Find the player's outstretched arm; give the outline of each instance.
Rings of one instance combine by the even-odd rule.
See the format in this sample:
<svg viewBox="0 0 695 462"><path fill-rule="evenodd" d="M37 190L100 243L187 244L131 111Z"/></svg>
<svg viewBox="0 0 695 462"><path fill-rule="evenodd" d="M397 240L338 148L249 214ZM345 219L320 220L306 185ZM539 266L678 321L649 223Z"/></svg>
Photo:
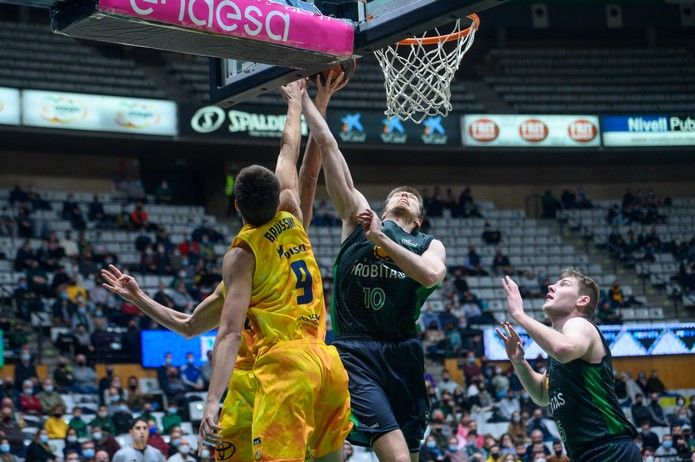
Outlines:
<svg viewBox="0 0 695 462"><path fill-rule="evenodd" d="M501 325L503 330L496 328L497 334L504 342L507 355L513 366L515 373L533 401L540 406L547 406L549 402L547 376L534 371L528 362L524 359L524 350L519 336L511 324L504 321Z"/></svg>
<svg viewBox="0 0 695 462"><path fill-rule="evenodd" d="M210 381L204 414L200 427L199 442L215 446L220 442L218 419L219 402L226 388L234 368L241 343L243 327L251 296L253 274L255 266L255 260L253 254L245 248L235 247L225 255L222 267L222 275L227 292L223 306L218 333L215 342L212 355L212 375Z"/></svg>
<svg viewBox="0 0 695 462"><path fill-rule="evenodd" d="M114 264L105 269L102 269L101 274L106 282L103 286L113 292L137 306L145 314L166 328L188 338L199 335L217 327L222 309L223 300L222 283L218 284L214 292L199 304L190 315L179 312L158 303L141 290L136 280L131 276L124 274Z"/></svg>
<svg viewBox="0 0 695 462"><path fill-rule="evenodd" d="M446 274L446 253L443 244L436 239L431 242L427 250L421 255L411 252L391 239L383 232L380 217L369 208L357 214L358 223L364 227L366 237L372 242L382 248L398 267L410 277L425 287L431 288L442 282Z"/></svg>
<svg viewBox="0 0 695 462"><path fill-rule="evenodd" d="M299 190L300 206L302 213L304 229L307 229L311 222L313 214L313 205L317 183L321 167L321 152L319 147L311 133L310 134L299 172ZM334 76L332 70L324 84L319 77L316 82L317 88L317 94L314 100L316 107L324 119L331 96L346 85L347 81L344 77L344 73L341 72L339 76Z"/></svg>
<svg viewBox="0 0 695 462"><path fill-rule="evenodd" d="M276 165L275 173L280 183L280 202L277 210L290 212L302 221L302 216L299 204L299 184L297 172L297 165L301 140L301 128L302 96L305 92L306 83L304 78L281 87L281 92L288 105L286 121L281 140L281 146Z"/></svg>
<svg viewBox="0 0 695 462"><path fill-rule="evenodd" d="M351 229L357 225L356 218L358 211L368 208L368 202L360 192L355 189L350 171L334 137L325 121L309 97L305 94L303 98L303 106L306 119L315 140L320 146L322 157L322 164L327 188L332 201L344 224L344 229L343 233L345 238L346 227Z"/></svg>
<svg viewBox="0 0 695 462"><path fill-rule="evenodd" d="M508 312L513 319L518 322L537 344L552 357L563 364L585 356L596 338L596 330L590 322L584 318L578 317L567 320L559 331L547 326L526 314L523 308L523 302L517 284L507 276L503 279L503 287L507 296Z"/></svg>

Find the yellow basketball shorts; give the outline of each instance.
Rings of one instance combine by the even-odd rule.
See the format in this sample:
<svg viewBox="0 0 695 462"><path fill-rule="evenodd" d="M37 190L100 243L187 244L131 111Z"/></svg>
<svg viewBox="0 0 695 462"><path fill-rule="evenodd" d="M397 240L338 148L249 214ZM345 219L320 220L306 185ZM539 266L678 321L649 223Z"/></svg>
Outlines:
<svg viewBox="0 0 695 462"><path fill-rule="evenodd" d="M222 428L220 432L222 438L220 443L215 449L215 460L221 462L247 462L253 460L252 441L251 433L253 414L253 408L256 392L256 381L252 370L234 369L223 405L219 424Z"/></svg>
<svg viewBox="0 0 695 462"><path fill-rule="evenodd" d="M321 457L331 452L342 449L345 440L352 427L348 389L348 377L336 349L320 340L283 341L256 359L254 370L257 386L252 425L253 461L284 461L303 462L306 455Z"/></svg>

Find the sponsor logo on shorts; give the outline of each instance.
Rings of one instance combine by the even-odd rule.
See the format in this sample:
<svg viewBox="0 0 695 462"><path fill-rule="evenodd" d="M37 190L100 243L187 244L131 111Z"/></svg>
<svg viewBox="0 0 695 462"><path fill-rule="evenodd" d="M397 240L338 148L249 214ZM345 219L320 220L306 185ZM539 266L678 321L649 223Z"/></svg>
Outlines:
<svg viewBox="0 0 695 462"><path fill-rule="evenodd" d="M216 460L224 461L232 458L236 452L236 446L232 442L228 441L223 441L215 448L216 456Z"/></svg>

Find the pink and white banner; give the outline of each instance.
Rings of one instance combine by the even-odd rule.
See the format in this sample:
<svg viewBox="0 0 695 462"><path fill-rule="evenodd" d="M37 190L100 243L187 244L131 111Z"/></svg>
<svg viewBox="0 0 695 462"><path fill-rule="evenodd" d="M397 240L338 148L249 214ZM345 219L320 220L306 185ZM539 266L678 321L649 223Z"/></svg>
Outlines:
<svg viewBox="0 0 695 462"><path fill-rule="evenodd" d="M260 41L318 52L345 59L351 57L353 52L354 32L353 26L346 21L313 13L269 0L99 0L99 11L140 19L183 27L211 33Z"/></svg>

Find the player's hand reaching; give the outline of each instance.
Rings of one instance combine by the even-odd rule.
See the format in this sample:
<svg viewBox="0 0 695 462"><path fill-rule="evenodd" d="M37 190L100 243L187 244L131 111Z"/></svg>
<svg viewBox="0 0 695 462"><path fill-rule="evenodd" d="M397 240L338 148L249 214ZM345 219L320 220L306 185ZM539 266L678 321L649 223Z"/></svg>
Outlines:
<svg viewBox="0 0 695 462"><path fill-rule="evenodd" d="M513 362L524 361L524 349L520 337L513 327L509 322L501 322L502 330L499 328L495 328L496 331L499 337L503 340L508 358Z"/></svg>
<svg viewBox="0 0 695 462"><path fill-rule="evenodd" d="M301 79L291 82L281 87L281 91L283 98L288 104L295 103L301 105L303 95L306 89L306 83L305 79Z"/></svg>
<svg viewBox="0 0 695 462"><path fill-rule="evenodd" d="M505 276L505 278L501 281L506 294L509 315L514 319L515 319L524 314L523 301L518 286L509 276Z"/></svg>
<svg viewBox="0 0 695 462"><path fill-rule="evenodd" d="M221 441L220 431L222 427L218 425L218 421L219 407L218 403L207 402L205 408L204 414L199 428L198 443L198 456L202 451L203 447L207 446L213 449L219 445Z"/></svg>
<svg viewBox="0 0 695 462"><path fill-rule="evenodd" d="M132 303L136 303L140 293L140 289L136 280L132 277L121 272L120 269L113 265L109 265L108 268L101 270L101 276L106 281L102 286L126 300Z"/></svg>
<svg viewBox="0 0 695 462"><path fill-rule="evenodd" d="M341 71L339 75L335 76L333 70L331 70L328 75L324 83L321 75L317 75L315 78L315 83L317 87L316 102L317 107L327 107L330 97L336 92L343 88L348 83L348 79L345 79L345 74Z"/></svg>
<svg viewBox="0 0 695 462"><path fill-rule="evenodd" d="M366 209L357 215L357 223L363 226L367 239L373 243L378 245L381 241L382 234L382 224L380 219L374 211L370 209Z"/></svg>

